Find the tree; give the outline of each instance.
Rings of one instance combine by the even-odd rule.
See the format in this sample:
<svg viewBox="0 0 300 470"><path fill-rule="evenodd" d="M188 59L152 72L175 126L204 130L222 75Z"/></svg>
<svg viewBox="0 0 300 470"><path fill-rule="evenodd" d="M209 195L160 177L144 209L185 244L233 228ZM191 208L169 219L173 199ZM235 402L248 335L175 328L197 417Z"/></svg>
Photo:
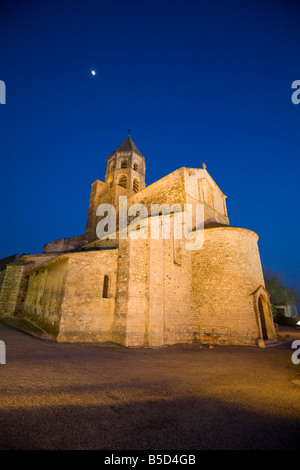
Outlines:
<svg viewBox="0 0 300 470"><path fill-rule="evenodd" d="M270 295L270 300L273 307L277 305L285 305L288 307L289 311L292 316L297 316L297 302L299 302L300 298L296 290L292 288L285 285L282 280L279 274L273 271L269 270L264 271L265 282L266 288ZM274 308L272 310L274 313Z"/></svg>

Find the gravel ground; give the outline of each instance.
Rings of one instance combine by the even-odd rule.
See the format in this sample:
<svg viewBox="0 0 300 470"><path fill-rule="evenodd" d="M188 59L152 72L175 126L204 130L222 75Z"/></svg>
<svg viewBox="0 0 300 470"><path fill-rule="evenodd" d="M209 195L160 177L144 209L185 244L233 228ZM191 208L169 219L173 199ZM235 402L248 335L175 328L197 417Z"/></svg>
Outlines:
<svg viewBox="0 0 300 470"><path fill-rule="evenodd" d="M6 364L0 366L0 449L63 449L150 450L279 449L284 450L299 449L300 417L300 365L294 365L291 360L291 343L286 341L277 346L264 349L250 347L216 346L213 350L195 345L186 347L176 346L158 349L124 348L113 345L85 344L61 344L33 337L0 322L0 339L6 342Z"/></svg>

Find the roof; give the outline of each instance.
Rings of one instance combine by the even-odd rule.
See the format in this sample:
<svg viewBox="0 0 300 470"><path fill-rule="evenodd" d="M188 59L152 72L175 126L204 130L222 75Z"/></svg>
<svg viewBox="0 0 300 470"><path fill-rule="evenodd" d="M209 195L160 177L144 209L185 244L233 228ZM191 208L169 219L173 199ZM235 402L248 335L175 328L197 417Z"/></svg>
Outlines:
<svg viewBox="0 0 300 470"><path fill-rule="evenodd" d="M141 156L143 156L142 154L133 141L129 135L120 145L115 151L125 151L123 152L131 151Z"/></svg>

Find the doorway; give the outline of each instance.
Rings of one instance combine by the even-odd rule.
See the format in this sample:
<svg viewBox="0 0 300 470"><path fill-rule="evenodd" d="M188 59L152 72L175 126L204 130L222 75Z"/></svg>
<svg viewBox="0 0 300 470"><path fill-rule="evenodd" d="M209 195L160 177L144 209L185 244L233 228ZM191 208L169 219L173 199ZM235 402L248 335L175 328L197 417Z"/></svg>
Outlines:
<svg viewBox="0 0 300 470"><path fill-rule="evenodd" d="M264 306L265 300L263 296L261 295L259 296L258 302L260 317L262 333L263 339L268 339L267 329L266 325L265 314L265 310Z"/></svg>
<svg viewBox="0 0 300 470"><path fill-rule="evenodd" d="M260 294L258 301L258 307L259 311L260 319L262 334L263 339L273 339L274 337L274 332L272 326L271 314L270 311L269 304L266 299L264 295Z"/></svg>

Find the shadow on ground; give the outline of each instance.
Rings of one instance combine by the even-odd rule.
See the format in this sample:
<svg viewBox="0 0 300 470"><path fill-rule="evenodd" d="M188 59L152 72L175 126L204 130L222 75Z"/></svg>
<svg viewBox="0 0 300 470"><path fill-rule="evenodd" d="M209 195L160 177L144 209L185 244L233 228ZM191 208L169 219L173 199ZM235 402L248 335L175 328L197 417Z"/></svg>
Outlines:
<svg viewBox="0 0 300 470"><path fill-rule="evenodd" d="M167 400L117 405L78 406L44 407L32 409L2 410L0 421L1 432L0 443L1 449L103 449L118 450L122 449L153 450L166 449L170 450L259 449L265 450L276 449L290 450L299 448L299 420L281 418L254 413L211 400L202 401L198 398Z"/></svg>

